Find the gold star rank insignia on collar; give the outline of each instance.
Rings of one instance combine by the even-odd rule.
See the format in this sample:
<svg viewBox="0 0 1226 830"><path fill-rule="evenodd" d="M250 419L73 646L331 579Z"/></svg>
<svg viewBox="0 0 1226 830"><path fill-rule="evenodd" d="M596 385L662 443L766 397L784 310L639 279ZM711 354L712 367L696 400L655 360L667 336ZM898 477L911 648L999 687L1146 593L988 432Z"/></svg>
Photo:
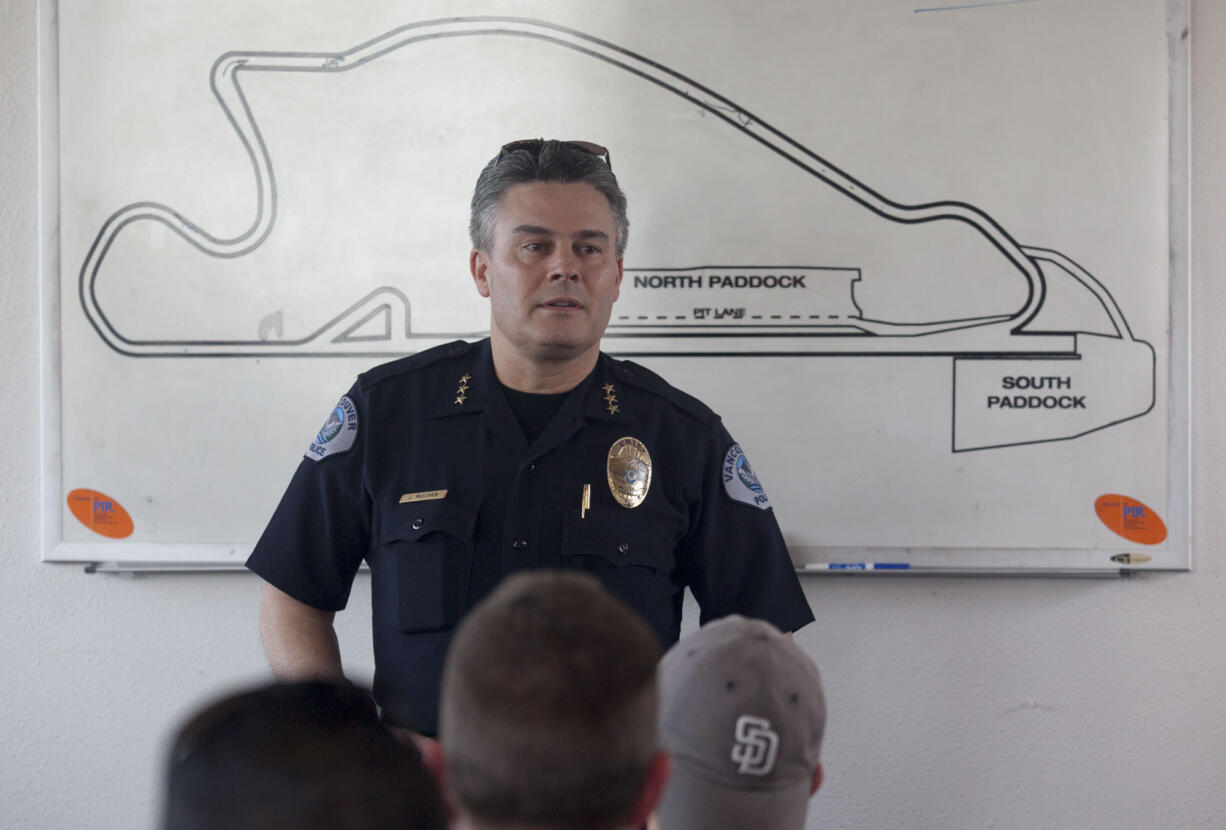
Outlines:
<svg viewBox="0 0 1226 830"><path fill-rule="evenodd" d="M605 392L605 400L607 409L610 414L617 414L620 410L614 387L611 383L606 383L601 387Z"/></svg>
<svg viewBox="0 0 1226 830"><path fill-rule="evenodd" d="M459 380L458 387L456 391L456 397L453 405L462 406L466 400L467 392L469 388L469 382L472 376L466 372Z"/></svg>

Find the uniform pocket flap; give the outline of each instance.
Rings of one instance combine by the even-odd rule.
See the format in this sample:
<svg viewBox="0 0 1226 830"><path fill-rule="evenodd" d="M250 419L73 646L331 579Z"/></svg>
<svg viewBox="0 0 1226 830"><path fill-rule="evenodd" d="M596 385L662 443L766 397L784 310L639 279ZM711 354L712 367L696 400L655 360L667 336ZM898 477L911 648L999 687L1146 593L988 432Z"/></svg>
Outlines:
<svg viewBox="0 0 1226 830"><path fill-rule="evenodd" d="M443 498L437 500L402 503L390 500L379 513L380 525L375 534L376 544L385 544L397 541L417 541L432 533L442 533L460 540L472 540L477 514L477 507L452 499Z"/></svg>
<svg viewBox="0 0 1226 830"><path fill-rule="evenodd" d="M673 565L673 551L666 536L639 520L633 520L627 515L614 522L608 515L599 517L589 514L586 518L568 517L564 527L563 554L569 557L579 556L596 557L604 560L614 567L643 566L665 573L671 572Z"/></svg>

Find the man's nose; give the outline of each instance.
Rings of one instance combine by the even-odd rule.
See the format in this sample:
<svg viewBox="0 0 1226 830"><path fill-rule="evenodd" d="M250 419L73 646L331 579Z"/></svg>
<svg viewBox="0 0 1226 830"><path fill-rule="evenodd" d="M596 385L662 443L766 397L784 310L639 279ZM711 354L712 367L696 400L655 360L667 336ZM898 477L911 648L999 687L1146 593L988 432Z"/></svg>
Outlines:
<svg viewBox="0 0 1226 830"><path fill-rule="evenodd" d="M559 281L564 280L574 282L579 281L579 260L575 253L568 249L559 248L555 253L553 260L550 264L549 277L550 281Z"/></svg>

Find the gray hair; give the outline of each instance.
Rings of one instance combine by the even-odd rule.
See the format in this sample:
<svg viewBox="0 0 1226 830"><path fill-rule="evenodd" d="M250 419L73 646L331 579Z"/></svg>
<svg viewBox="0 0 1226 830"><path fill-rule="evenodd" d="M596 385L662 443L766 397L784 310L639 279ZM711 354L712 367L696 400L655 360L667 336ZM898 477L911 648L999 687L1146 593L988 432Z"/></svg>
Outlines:
<svg viewBox="0 0 1226 830"><path fill-rule="evenodd" d="M564 141L542 139L539 148L525 147L502 151L487 164L478 178L472 198L469 231L473 248L489 253L492 249L496 214L507 191L514 185L535 182L580 183L589 184L606 197L613 215L616 233L616 257L622 257L628 240L629 224L627 213L627 201L608 163L598 155Z"/></svg>

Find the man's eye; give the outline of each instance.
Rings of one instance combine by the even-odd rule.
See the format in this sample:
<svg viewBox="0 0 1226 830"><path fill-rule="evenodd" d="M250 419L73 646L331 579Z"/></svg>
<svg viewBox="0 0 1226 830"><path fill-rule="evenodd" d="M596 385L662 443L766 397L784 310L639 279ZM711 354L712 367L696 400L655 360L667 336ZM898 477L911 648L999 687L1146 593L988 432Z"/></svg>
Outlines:
<svg viewBox="0 0 1226 830"><path fill-rule="evenodd" d="M602 249L598 246L592 245L586 245L581 247L581 252L588 255L595 255L601 253Z"/></svg>
<svg viewBox="0 0 1226 830"><path fill-rule="evenodd" d="M538 253L546 249L544 243L534 242L524 243L522 247L524 251L532 253Z"/></svg>

